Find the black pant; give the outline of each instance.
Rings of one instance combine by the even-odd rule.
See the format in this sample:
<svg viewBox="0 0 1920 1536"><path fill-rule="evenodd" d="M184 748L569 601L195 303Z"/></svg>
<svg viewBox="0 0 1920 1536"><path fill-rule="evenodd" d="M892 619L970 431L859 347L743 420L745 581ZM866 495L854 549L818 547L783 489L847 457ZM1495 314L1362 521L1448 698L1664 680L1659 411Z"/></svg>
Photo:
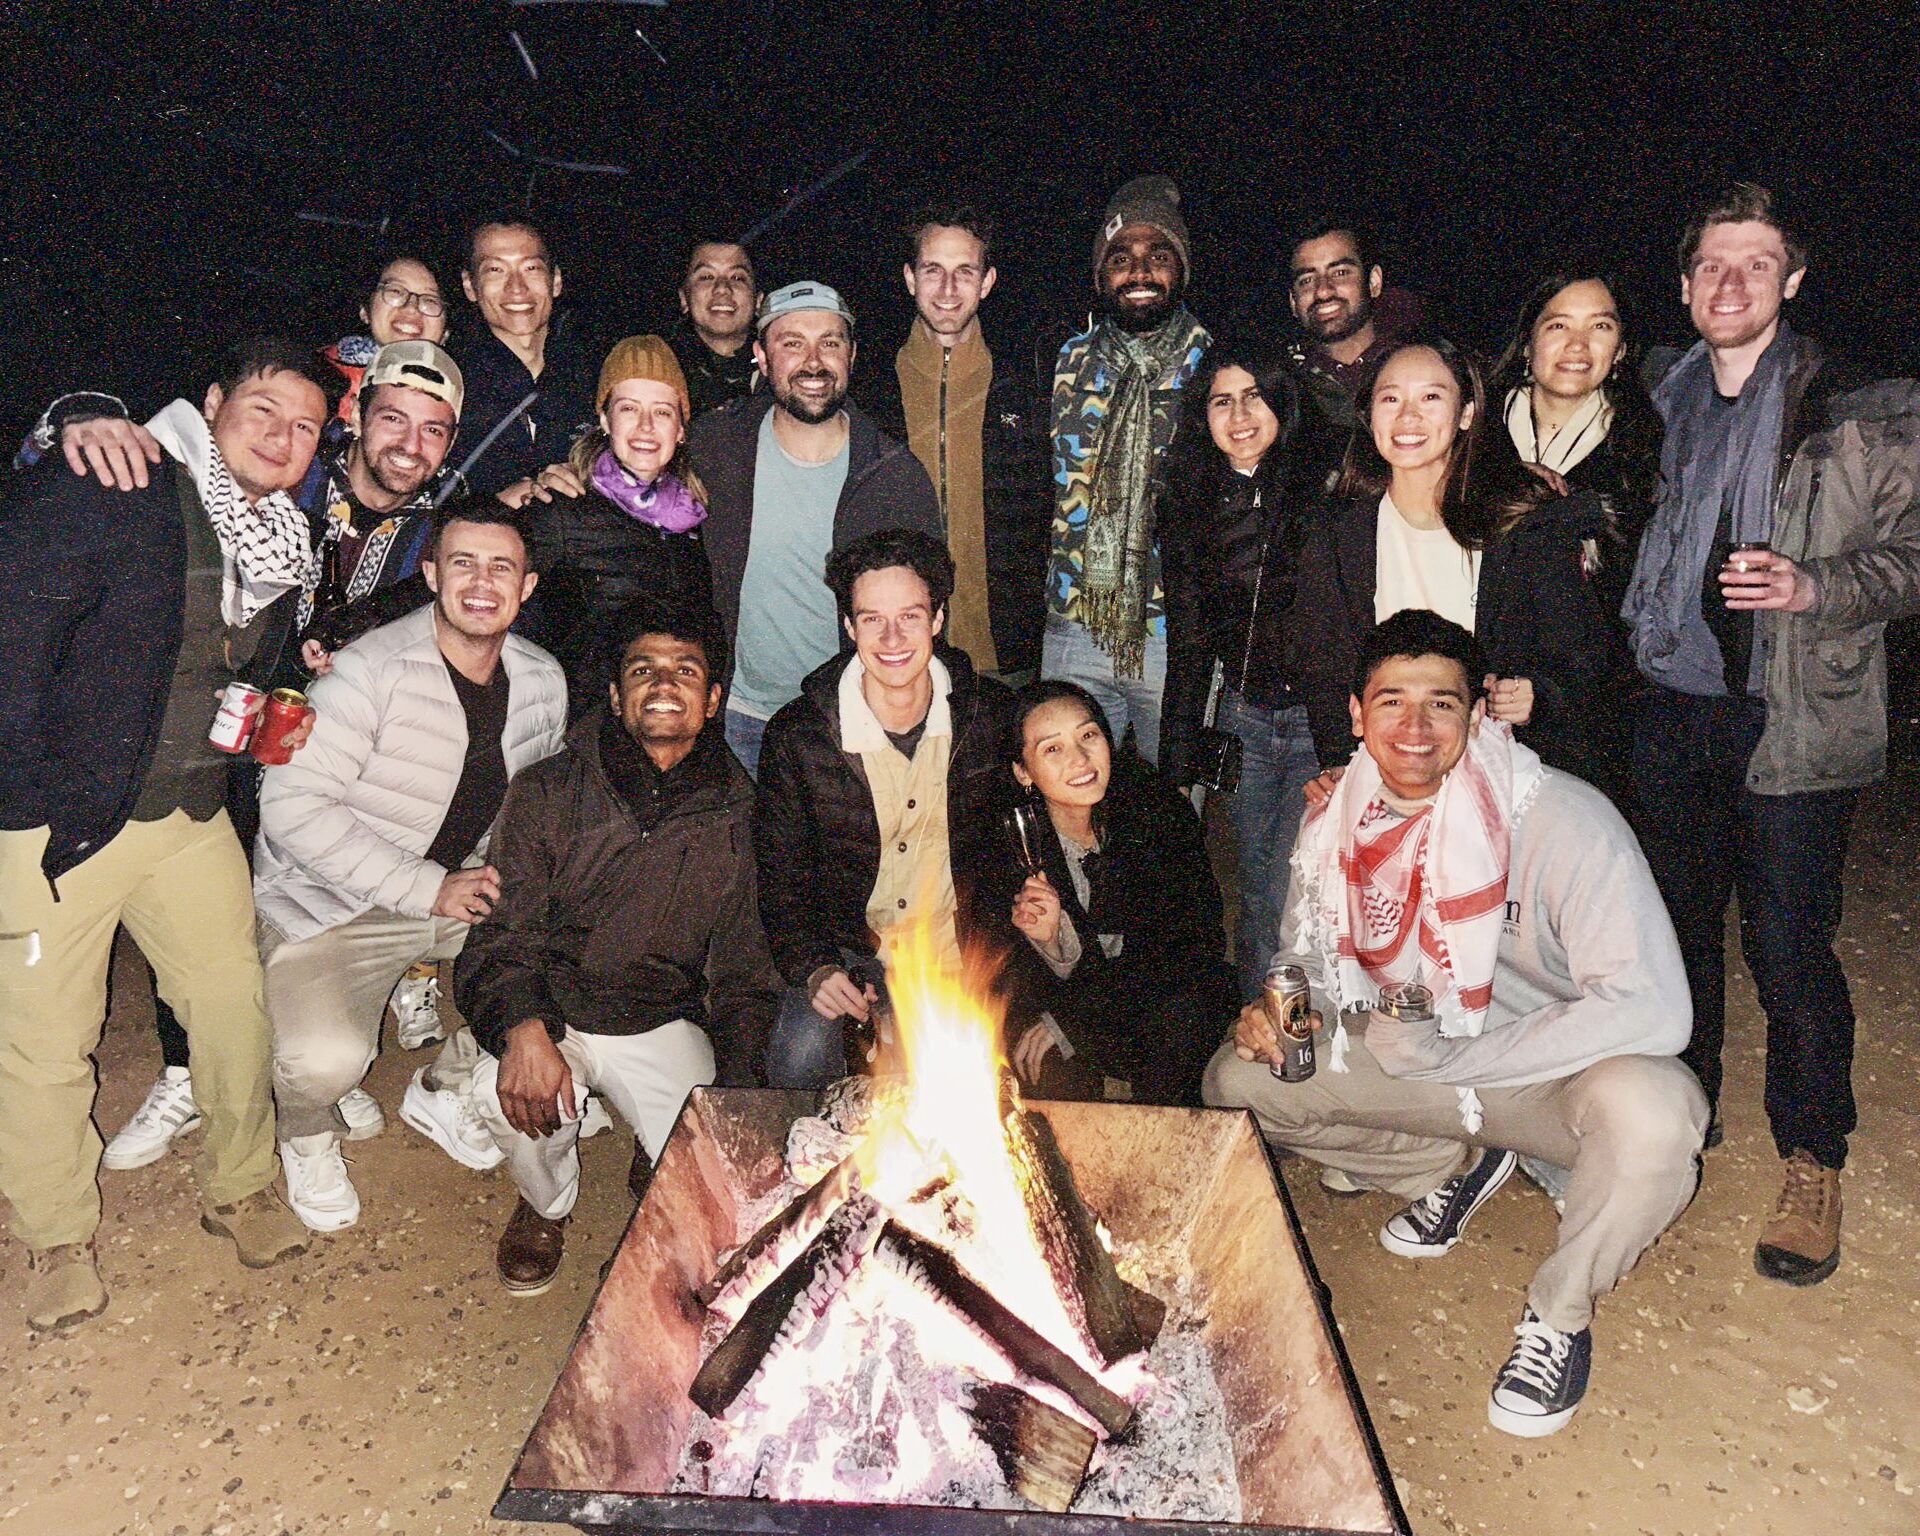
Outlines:
<svg viewBox="0 0 1920 1536"><path fill-rule="evenodd" d="M1833 947L1842 909L1842 881L1855 789L1765 796L1746 788L1747 765L1766 723L1764 703L1750 698L1698 697L1655 688L1642 700L1634 748L1641 840L1676 929L1693 999L1693 1035L1684 1057L1716 1105L1721 1088L1725 1009L1724 923L1729 899L1739 894L1741 945L1767 1019L1766 1110L1780 1156L1805 1149L1827 1168L1842 1168L1857 1116L1850 1083L1855 1020L1845 976Z"/></svg>

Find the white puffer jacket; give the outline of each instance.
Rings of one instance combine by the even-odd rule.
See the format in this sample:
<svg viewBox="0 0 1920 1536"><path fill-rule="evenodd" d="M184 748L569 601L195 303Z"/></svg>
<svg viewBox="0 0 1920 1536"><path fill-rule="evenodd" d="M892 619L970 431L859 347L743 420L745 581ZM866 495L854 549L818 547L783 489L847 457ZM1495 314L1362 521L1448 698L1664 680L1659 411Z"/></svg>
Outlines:
<svg viewBox="0 0 1920 1536"><path fill-rule="evenodd" d="M290 940L308 939L376 907L409 917L428 918L447 870L424 857L440 828L462 773L467 745L466 719L435 638L431 605L366 635L336 654L331 673L314 684L310 700L318 715L311 739L288 764L267 769L261 796L261 831L256 846L254 891L258 916ZM510 682L503 752L508 777L561 749L568 695L564 675L554 658L537 646L509 634L501 658Z"/></svg>

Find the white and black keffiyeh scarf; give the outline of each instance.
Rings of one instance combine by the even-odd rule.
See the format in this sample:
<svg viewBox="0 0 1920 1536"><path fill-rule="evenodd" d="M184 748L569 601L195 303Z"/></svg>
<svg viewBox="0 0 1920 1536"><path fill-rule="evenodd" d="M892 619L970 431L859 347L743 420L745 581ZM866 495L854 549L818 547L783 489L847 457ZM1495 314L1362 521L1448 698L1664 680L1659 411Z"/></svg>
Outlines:
<svg viewBox="0 0 1920 1536"><path fill-rule="evenodd" d="M306 519L287 491L275 492L250 504L226 466L202 413L185 400L175 400L145 424L164 449L189 472L224 556L222 614L227 623L243 627L278 596L309 583L313 560Z"/></svg>

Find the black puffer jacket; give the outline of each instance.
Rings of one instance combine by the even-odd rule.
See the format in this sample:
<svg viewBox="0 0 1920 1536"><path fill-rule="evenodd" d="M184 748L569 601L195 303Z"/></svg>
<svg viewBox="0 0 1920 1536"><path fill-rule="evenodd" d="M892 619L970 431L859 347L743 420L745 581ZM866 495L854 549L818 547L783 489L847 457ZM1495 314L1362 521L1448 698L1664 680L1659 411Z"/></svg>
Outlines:
<svg viewBox="0 0 1920 1536"><path fill-rule="evenodd" d="M862 758L840 748L839 681L851 657L842 654L818 668L805 680L801 697L782 708L768 725L761 758L754 829L760 876L760 912L775 962L787 983L798 987L821 965L840 963L842 948L869 955L876 951L865 910L879 871L881 836ZM977 677L965 654L942 646L938 655L950 672L953 731L948 784L948 821L951 861L964 912L965 890L998 834L997 810L1010 797L1014 784L1003 753L1013 705L1011 692L995 680Z"/></svg>
<svg viewBox="0 0 1920 1536"><path fill-rule="evenodd" d="M1475 630L1490 668L1502 677L1526 677L1535 684L1533 719L1518 735L1550 764L1587 778L1591 772L1586 726L1593 694L1605 684L1611 632L1593 588L1582 570L1582 539L1600 535L1604 518L1597 495L1583 493L1543 503L1490 545L1483 554L1476 606ZM1379 501L1358 498L1334 503L1310 530L1303 546L1291 643L1294 668L1305 694L1317 753L1323 766L1345 763L1355 748L1348 708L1363 636L1374 625Z"/></svg>
<svg viewBox="0 0 1920 1536"><path fill-rule="evenodd" d="M1293 696L1287 629L1308 513L1301 509L1305 489L1290 479L1280 479L1271 490L1260 479L1228 471L1223 475L1217 496L1197 508L1162 499L1159 521L1168 622L1168 672L1162 711L1160 769L1176 784L1191 780L1191 752L1203 721L1215 660L1223 666L1225 684L1259 707L1274 709L1301 702Z"/></svg>
<svg viewBox="0 0 1920 1536"><path fill-rule="evenodd" d="M1086 861L1090 901L1079 903L1058 836L1043 831L1039 856L1083 947L1071 977L1059 978L1011 922L1011 905L1024 875L1011 857L988 858L970 896L973 928L1007 955L1009 1039L1046 1010L1097 1069L1126 1079L1138 1072L1143 1051L1181 1051L1197 1085L1199 1066L1220 1042L1237 1008L1233 976L1226 962L1222 899L1205 848L1200 821L1185 797L1144 765L1117 753L1105 810L1101 850ZM1173 1041L1152 1038L1154 1007L1177 994L1191 996L1197 1016L1213 1025L1200 1039ZM1118 935L1124 940L1118 957L1107 959L1098 942L1099 935Z"/></svg>
<svg viewBox="0 0 1920 1536"><path fill-rule="evenodd" d="M531 560L541 579L530 604L530 636L554 654L568 674L569 718L576 720L607 695L607 678L601 650L609 639L608 625L623 606L641 595L669 597L704 609L711 603L711 581L701 529L672 534L634 518L598 492L590 491L579 498L556 496L549 502L531 501L526 508Z"/></svg>

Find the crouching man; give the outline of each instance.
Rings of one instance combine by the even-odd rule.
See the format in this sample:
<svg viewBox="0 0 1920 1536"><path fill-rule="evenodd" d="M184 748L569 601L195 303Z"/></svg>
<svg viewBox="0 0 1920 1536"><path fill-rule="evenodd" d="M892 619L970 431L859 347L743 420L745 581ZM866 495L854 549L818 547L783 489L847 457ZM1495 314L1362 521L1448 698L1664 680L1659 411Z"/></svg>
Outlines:
<svg viewBox="0 0 1920 1536"><path fill-rule="evenodd" d="M1250 1007L1207 1068L1206 1103L1251 1109L1268 1140L1412 1203L1382 1227L1381 1244L1406 1258L1441 1257L1459 1241L1468 1218L1510 1175L1518 1152L1571 1170L1557 1250L1535 1273L1510 1356L1495 1378L1488 1411L1493 1426L1528 1438L1554 1433L1570 1419L1587 1389L1594 1299L1610 1291L1691 1200L1707 1115L1705 1096L1677 1055L1687 1044L1691 1008L1676 938L1642 853L1606 797L1578 779L1547 769L1502 726L1486 720L1473 683L1487 672L1471 634L1425 610L1404 610L1367 635L1351 722L1363 746L1323 807L1307 814L1295 850L1278 957L1306 968L1318 1017L1336 1019L1314 1078L1292 1085L1272 1075L1276 1038L1262 1010ZM1411 1021L1372 1009L1352 1036L1337 1015L1369 1008L1387 983L1421 983L1434 995L1433 1022Z"/></svg>
<svg viewBox="0 0 1920 1536"><path fill-rule="evenodd" d="M519 1191L520 1201L498 1244L498 1270L508 1291L532 1297L548 1289L563 1257L565 1224L577 1198L579 1124L589 1090L600 1093L634 1129L647 1154L656 1159L689 1091L706 1083L752 1086L774 1012L777 982L758 917L751 825L754 787L713 722L730 664L724 634L714 617L652 597L630 607L610 633L611 713L595 709L574 727L562 752L514 780L491 846L501 890L488 922L473 932L455 968L456 1001L486 1053L473 1073L473 1094Z"/></svg>
<svg viewBox="0 0 1920 1536"><path fill-rule="evenodd" d="M489 499L451 503L436 512L424 570L435 601L343 648L311 694L318 717L312 742L290 765L269 769L263 786L254 883L267 1008L273 1024L275 1096L289 1203L309 1229L332 1232L355 1224L361 1206L339 1147L348 1129L338 1104L362 1080L376 1055L385 1005L410 965L453 958L498 897L497 872L485 861L490 827L517 772L560 749L565 728L565 678L552 656L508 631L535 584L517 514ZM496 1166L499 1154L472 1106L468 1084L477 1050L467 1030L451 1034L434 1064L417 1072L401 1105L401 1118L467 1167Z"/></svg>

